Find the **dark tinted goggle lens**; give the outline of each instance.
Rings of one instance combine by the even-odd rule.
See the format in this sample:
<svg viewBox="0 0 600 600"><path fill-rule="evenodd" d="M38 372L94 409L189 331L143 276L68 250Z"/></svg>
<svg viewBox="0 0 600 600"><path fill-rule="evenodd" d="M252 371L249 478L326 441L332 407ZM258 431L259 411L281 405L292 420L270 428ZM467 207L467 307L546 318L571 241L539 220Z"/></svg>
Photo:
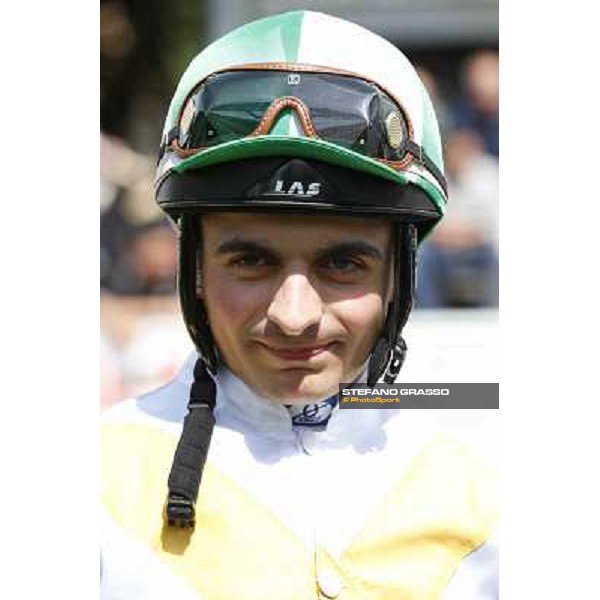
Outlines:
<svg viewBox="0 0 600 600"><path fill-rule="evenodd" d="M312 123L319 137L374 158L400 160L405 154L404 144L408 137L408 125L398 106L376 86L363 80L347 76L324 73L299 73L279 71L233 71L213 75L203 82L187 101L180 119L179 146L188 150L216 145L248 136L258 127L271 103L278 98L289 96L298 98L308 107Z"/></svg>

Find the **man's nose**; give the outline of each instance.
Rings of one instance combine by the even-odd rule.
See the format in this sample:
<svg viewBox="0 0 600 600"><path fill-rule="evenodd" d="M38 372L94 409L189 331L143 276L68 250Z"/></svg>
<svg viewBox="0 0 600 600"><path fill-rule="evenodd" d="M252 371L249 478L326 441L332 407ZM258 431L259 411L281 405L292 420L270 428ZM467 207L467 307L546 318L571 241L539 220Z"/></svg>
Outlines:
<svg viewBox="0 0 600 600"><path fill-rule="evenodd" d="M323 313L323 303L319 294L305 273L288 273L274 295L267 311L267 318L278 326L285 335L300 335L309 327L319 323Z"/></svg>

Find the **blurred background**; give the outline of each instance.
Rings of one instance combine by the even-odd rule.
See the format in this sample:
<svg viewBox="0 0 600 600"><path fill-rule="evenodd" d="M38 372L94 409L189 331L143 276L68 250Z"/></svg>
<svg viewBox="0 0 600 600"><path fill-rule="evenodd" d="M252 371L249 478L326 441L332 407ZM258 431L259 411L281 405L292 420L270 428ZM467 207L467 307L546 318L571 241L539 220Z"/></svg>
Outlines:
<svg viewBox="0 0 600 600"><path fill-rule="evenodd" d="M321 11L362 24L396 44L415 65L432 98L441 127L450 200L446 217L433 236L423 244L419 261L417 307L405 332L411 351L402 375L405 381L497 381L498 278L498 181L499 111L498 0L322 0L310 2L270 0L100 0L101 111L100 212L101 274L101 408L148 390L172 377L192 348L180 318L176 296L176 237L153 203L152 190L153 171L163 120L177 81L192 57L220 35L250 20L278 12L302 8Z"/></svg>

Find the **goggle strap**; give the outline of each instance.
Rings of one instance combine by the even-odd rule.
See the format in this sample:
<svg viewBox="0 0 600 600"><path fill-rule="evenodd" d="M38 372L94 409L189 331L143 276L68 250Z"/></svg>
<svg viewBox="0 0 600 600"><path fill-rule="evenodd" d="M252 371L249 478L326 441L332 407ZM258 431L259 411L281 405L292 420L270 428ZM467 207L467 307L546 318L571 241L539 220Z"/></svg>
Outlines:
<svg viewBox="0 0 600 600"><path fill-rule="evenodd" d="M207 146L200 146L196 148L190 149L186 149L181 147L179 143L178 139L174 139L170 144L169 148L180 158L188 158L195 155L203 150L207 148Z"/></svg>

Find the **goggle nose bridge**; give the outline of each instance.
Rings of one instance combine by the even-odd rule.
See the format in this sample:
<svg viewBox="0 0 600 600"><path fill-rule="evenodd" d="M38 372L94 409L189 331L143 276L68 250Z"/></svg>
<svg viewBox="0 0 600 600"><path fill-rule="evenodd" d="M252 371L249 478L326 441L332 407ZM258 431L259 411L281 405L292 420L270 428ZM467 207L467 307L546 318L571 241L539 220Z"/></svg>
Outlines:
<svg viewBox="0 0 600 600"><path fill-rule="evenodd" d="M262 135L267 135L273 127L282 111L288 108L292 108L298 116L304 132L307 137L316 138L318 135L310 114L310 110L307 106L301 99L294 96L284 96L275 99L269 106L259 124L250 134L250 137Z"/></svg>

